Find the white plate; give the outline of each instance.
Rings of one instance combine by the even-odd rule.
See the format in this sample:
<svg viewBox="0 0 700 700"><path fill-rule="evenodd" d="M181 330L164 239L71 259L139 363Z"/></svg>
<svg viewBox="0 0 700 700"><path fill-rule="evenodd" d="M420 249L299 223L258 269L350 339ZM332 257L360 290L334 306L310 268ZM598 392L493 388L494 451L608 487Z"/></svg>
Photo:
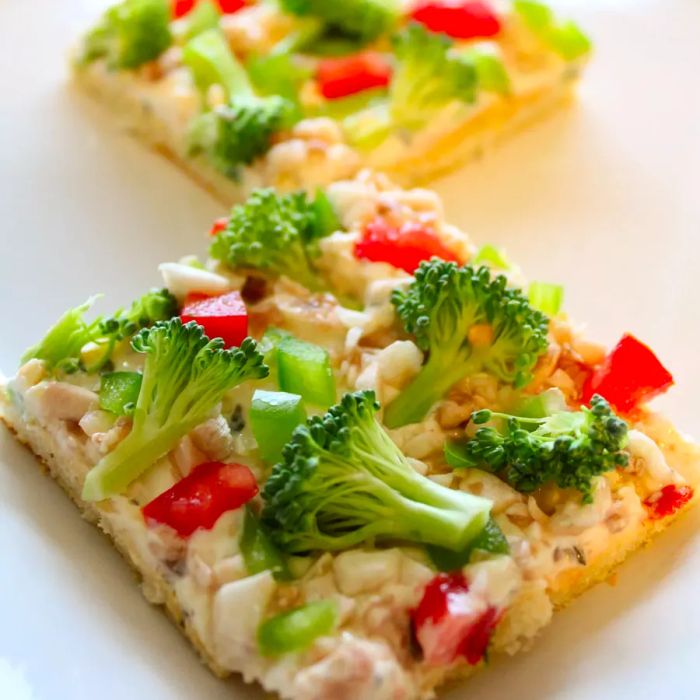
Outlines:
<svg viewBox="0 0 700 700"><path fill-rule="evenodd" d="M484 163L447 178L438 185L453 220L469 229L477 240L502 244L533 278L565 283L569 312L587 323L592 336L611 342L628 329L650 343L675 374L679 385L658 403L689 431L700 424L698 353L700 335L700 93L698 89L700 6L696 0L580 0L574 11L597 40L597 54L583 85L581 104L510 143ZM6 0L0 4L0 291L0 368L12 373L20 355L62 311L100 290L108 294L107 308L128 302L140 290L157 282L156 263L205 249L205 230L221 209L168 164L98 121L100 112L65 88L64 53L81 26L93 18L103 1ZM162 614L144 602L127 567L102 535L81 520L63 493L39 472L33 459L2 431L0 435L0 699L5 700L169 700L259 697L257 693L213 679ZM530 654L499 662L450 697L495 699L699 698L700 676L696 672L700 615L700 540L695 534L700 518L697 509L621 570L617 587L600 586L556 618Z"/></svg>

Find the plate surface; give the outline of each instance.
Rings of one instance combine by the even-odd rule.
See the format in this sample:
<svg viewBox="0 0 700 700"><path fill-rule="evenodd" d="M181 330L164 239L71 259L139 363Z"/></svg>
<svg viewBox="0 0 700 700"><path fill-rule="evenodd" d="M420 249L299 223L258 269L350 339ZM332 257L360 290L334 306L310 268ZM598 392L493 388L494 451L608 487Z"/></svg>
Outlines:
<svg viewBox="0 0 700 700"><path fill-rule="evenodd" d="M610 343L628 329L647 341L673 371L679 386L658 402L685 430L700 433L698 349L700 338L700 96L698 89L700 5L696 0L580 0L567 6L596 39L597 53L583 84L581 103L507 144L486 161L436 183L452 220L468 229L477 241L503 245L532 278L566 284L566 307L573 317L587 321L590 335ZM0 204L2 253L0 257L0 368L12 372L22 351L62 312L97 291L105 291L110 307L125 303L140 290L157 283L156 263L205 249L207 224L221 213L220 207L167 163L100 121L101 112L67 88L64 56L73 38L104 4L102 0L6 0L0 4ZM33 458L0 429L0 697L4 700L168 700L261 698L241 684L219 682L206 671L164 616L144 602L127 567L102 535L81 520L64 494L39 472ZM600 586L557 617L530 653L500 662L446 698L500 699L700 698L700 675L696 671L700 616L697 598L700 587L700 509L695 510L621 570L616 587Z"/></svg>

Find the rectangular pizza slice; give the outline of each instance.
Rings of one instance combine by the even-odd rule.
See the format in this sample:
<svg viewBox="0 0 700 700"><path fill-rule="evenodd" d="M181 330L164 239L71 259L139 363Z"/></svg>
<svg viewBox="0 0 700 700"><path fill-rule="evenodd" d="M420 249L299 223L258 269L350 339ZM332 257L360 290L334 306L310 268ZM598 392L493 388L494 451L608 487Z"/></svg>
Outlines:
<svg viewBox="0 0 700 700"><path fill-rule="evenodd" d="M561 310L561 289L542 283L524 284L520 272L492 247L475 248L467 236L445 221L437 197L428 191L399 189L382 176L363 173L314 196L257 191L216 228L207 264L191 259L161 265L165 288L151 291L111 316L87 321L89 302L67 312L36 346L28 350L15 377L6 382L0 395L1 416L12 431L38 456L87 517L108 534L142 578L147 600L166 607L216 674L237 673L288 700L409 700L432 697L437 686L480 668L487 652L512 654L530 644L559 608L599 581L694 502L700 478L700 450L646 405L674 380L648 347L628 334L609 352L581 336Z"/></svg>
<svg viewBox="0 0 700 700"><path fill-rule="evenodd" d="M573 22L561 20L537 0L517 0L501 3L490 0L420 0L406 4L395 0L350 0L328 3L317 0L234 2L207 0L171 3L167 0L126 0L109 10L80 42L73 57L76 83L101 102L130 130L180 165L227 204L243 199L254 187L267 186L288 189L324 184L356 174L363 165L382 170L400 183L413 184L482 154L503 137L562 104L570 94L590 53L590 41Z"/></svg>

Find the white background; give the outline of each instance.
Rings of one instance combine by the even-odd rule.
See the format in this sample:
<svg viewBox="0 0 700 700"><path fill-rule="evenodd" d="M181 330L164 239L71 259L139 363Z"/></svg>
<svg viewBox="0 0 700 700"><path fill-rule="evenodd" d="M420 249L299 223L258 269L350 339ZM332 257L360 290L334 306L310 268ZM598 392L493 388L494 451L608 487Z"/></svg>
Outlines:
<svg viewBox="0 0 700 700"><path fill-rule="evenodd" d="M700 77L700 4L695 0L580 0L567 6L596 39L597 52L583 85L580 103L506 145L491 158L437 183L452 220L468 229L477 241L503 245L533 278L566 284L566 308L576 318L587 321L591 336L612 343L627 329L648 342L674 373L678 386L657 403L688 431L700 433ZM12 373L20 355L64 311L98 290L107 293L104 309L117 307L158 281L155 270L159 261L206 250L206 229L222 209L169 164L99 121L100 111L67 88L64 54L79 30L95 16L101 0L0 0L0 369ZM39 472L32 458L0 430L0 699L5 700L164 700L260 697L236 683L224 684L211 677L163 615L143 601L129 571L102 535L80 520L63 493ZM622 569L616 587L600 586L558 617L530 654L499 662L449 698L538 700L620 698L688 699L700 697L700 538L698 509Z"/></svg>

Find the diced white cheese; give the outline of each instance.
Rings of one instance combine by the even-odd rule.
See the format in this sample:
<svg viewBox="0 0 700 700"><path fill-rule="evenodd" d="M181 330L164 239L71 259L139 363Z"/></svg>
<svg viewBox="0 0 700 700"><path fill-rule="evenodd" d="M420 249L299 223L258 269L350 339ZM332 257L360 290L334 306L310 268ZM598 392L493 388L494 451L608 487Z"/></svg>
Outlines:
<svg viewBox="0 0 700 700"><path fill-rule="evenodd" d="M170 292L179 299L183 299L190 293L197 292L214 295L226 293L231 287L231 283L227 278L210 271L179 263L161 263L159 267L165 285Z"/></svg>
<svg viewBox="0 0 700 700"><path fill-rule="evenodd" d="M399 580L402 555L399 549L388 549L375 551L351 550L343 553L336 557L333 563L333 567L339 590L344 594L352 596L375 590Z"/></svg>
<svg viewBox="0 0 700 700"><path fill-rule="evenodd" d="M212 620L212 639L215 657L225 668L243 673L245 680L250 681L259 670L262 660L258 655L257 646L257 631L276 585L270 571L265 571L253 576L227 583L220 588L214 596Z"/></svg>

